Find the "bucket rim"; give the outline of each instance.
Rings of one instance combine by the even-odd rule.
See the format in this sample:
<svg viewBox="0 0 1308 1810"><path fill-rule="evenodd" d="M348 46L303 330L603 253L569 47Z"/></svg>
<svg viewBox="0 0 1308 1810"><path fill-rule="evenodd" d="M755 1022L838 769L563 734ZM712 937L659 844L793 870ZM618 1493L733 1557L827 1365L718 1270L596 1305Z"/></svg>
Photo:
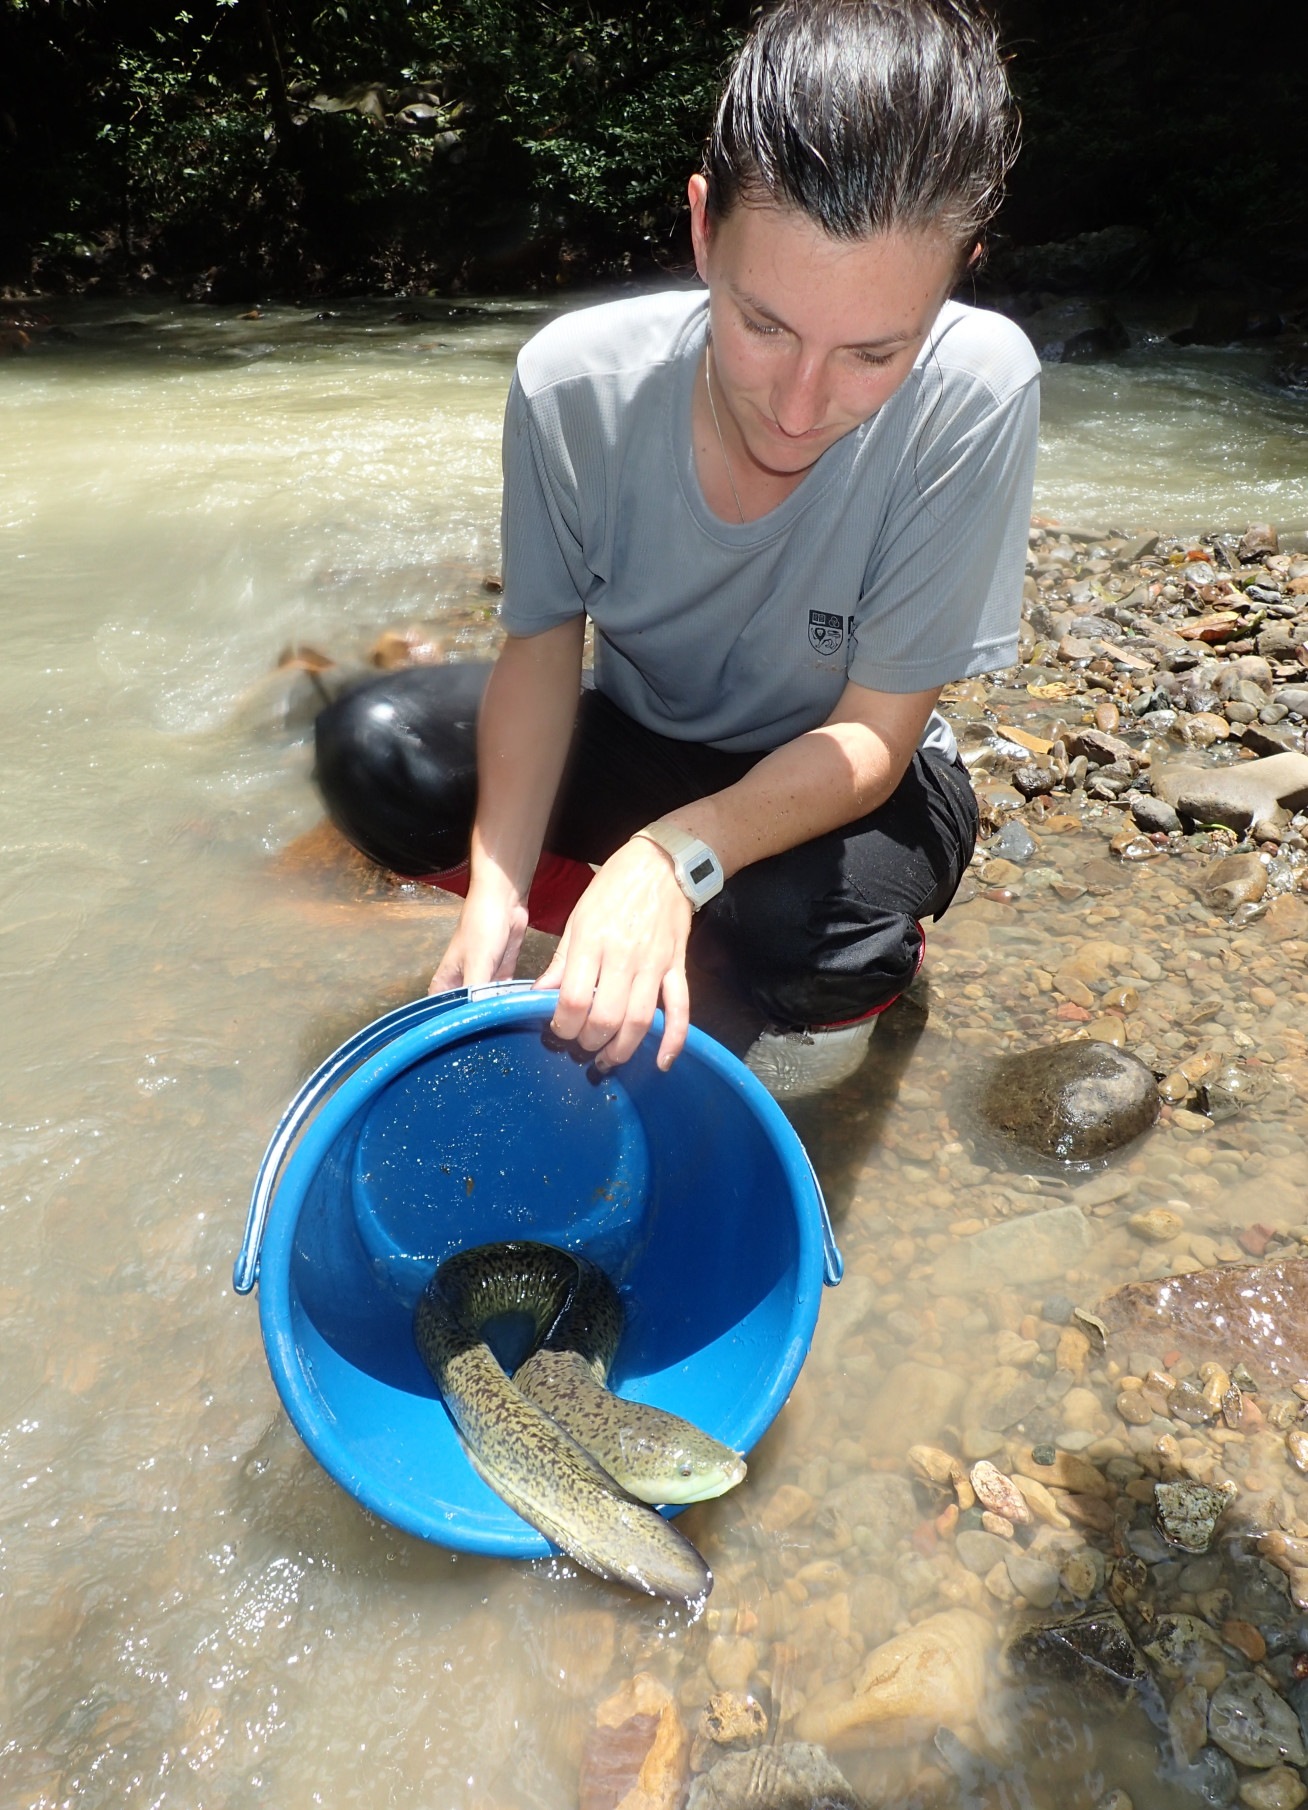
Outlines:
<svg viewBox="0 0 1308 1810"><path fill-rule="evenodd" d="M270 1204L259 1266L259 1317L266 1358L279 1397L299 1435L319 1464L361 1505L391 1525L448 1548L503 1557L530 1558L552 1555L556 1549L523 1521L519 1530L469 1529L435 1514L425 1521L410 1502L379 1480L335 1429L321 1397L310 1385L297 1355L291 1300L291 1262L300 1215L310 1186L335 1141L356 1114L390 1082L422 1060L487 1031L546 1024L552 1016L558 993L535 990L468 1001L441 1015L404 1029L363 1060L324 1102L285 1161ZM831 1278L833 1244L821 1189L801 1139L780 1108L745 1065L699 1027L690 1026L683 1055L705 1064L743 1098L780 1163L793 1211L797 1237L796 1282L784 1343L768 1387L755 1399L741 1447L747 1453L769 1428L790 1394L810 1347L825 1276ZM644 1042L662 1037L662 1013L658 1013ZM621 1085L620 1067L605 1077Z"/></svg>

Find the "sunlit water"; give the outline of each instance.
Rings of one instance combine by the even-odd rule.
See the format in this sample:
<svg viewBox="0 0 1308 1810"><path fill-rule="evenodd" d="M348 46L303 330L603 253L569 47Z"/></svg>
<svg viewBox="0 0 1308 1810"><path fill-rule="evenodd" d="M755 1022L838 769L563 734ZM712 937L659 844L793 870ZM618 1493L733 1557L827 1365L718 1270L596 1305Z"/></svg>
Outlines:
<svg viewBox="0 0 1308 1810"><path fill-rule="evenodd" d="M769 1533L759 1515L785 1482L849 1500L888 1466L883 1378L904 1355L976 1382L997 1364L997 1342L1048 1290L981 1301L970 1317L938 1315L921 1279L954 1225L1021 1210L1025 1186L973 1163L953 1121L960 1062L1034 1040L1049 1010L1032 975L1090 936L1120 943L1116 966L1144 995L1135 1037L1164 1051L1264 1046L1278 1063L1301 1061L1303 1005L1256 925L1150 988L1132 952L1185 949L1190 892L1157 862L1123 894L957 907L932 940L936 1006L925 1033L893 1039L854 1089L796 1115L826 1181L851 1273L876 1279L879 1312L850 1333L832 1295L809 1372L738 1495L689 1517L720 1584L700 1624L549 1570L451 1557L372 1521L315 1466L289 1428L267 1376L255 1307L228 1286L252 1176L270 1128L300 1078L353 1027L423 989L454 918L444 895L356 899L348 887L283 874L274 857L317 818L304 733L269 733L262 676L293 641L355 657L385 625L445 620L456 657L494 645L484 574L496 570L500 414L517 346L547 315L539 304L427 305L427 321L390 324L395 305L344 305L336 320L286 308L251 322L208 311L99 305L63 317L76 335L0 365L0 564L6 638L0 692L4 771L0 935L4 1062L0 1293L0 1801L6 1806L412 1806L432 1810L561 1810L575 1801L580 1746L597 1700L642 1666L672 1685L692 1726L717 1677L743 1665L783 1712L857 1669L860 1652L950 1596L947 1571L926 1575L903 1527L868 1523L852 1546L812 1519ZM1263 356L1142 351L1106 366L1048 372L1037 510L1062 521L1201 528L1268 518L1303 526L1308 416L1265 383ZM1160 1128L1129 1160L1132 1194L1098 1219L1095 1249L1065 1286L1084 1301L1153 1262L1120 1222L1141 1204L1183 1198L1196 1233L1304 1219L1302 1107L1288 1086L1207 1142ZM1021 1750L1033 1804L1090 1805L1094 1781L1151 1789L1147 1724L1126 1719L1108 1742L1076 1723ZM863 1743L839 1758L874 1803L950 1802L955 1785L926 1755ZM1234 965L1259 963L1277 1003L1250 1011L1221 992ZM1104 854L1108 827L1092 822L1054 856L1067 879ZM1226 1016L1199 1018L1189 989L1219 997ZM1149 1803L1190 1802L1158 1784Z"/></svg>

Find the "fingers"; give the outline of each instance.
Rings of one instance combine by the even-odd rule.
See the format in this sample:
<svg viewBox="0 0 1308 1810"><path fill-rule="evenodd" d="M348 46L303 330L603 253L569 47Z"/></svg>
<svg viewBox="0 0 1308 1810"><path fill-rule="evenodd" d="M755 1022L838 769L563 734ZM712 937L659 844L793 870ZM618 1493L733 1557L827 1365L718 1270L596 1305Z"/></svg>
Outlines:
<svg viewBox="0 0 1308 1810"><path fill-rule="evenodd" d="M433 975L428 991L435 994L462 986L478 986L491 981L512 978L526 928L525 910L506 910L496 902L487 908L483 902L470 900L465 903L453 936Z"/></svg>
<svg viewBox="0 0 1308 1810"><path fill-rule="evenodd" d="M428 995L432 996L455 989L462 984L462 963L456 951L452 947L447 951L432 977L428 990Z"/></svg>
<svg viewBox="0 0 1308 1810"><path fill-rule="evenodd" d="M559 996L550 1026L560 1038L570 1041L578 1039L587 1027L593 1001L599 963L598 951L582 938L569 936L566 956L554 983L558 987ZM585 1049L596 1049L611 1031L595 1042L593 1036L582 1043Z"/></svg>
<svg viewBox="0 0 1308 1810"><path fill-rule="evenodd" d="M689 1026L690 1000L683 954L663 978L662 995L665 1024L657 1059L658 1068L666 1073L684 1046Z"/></svg>
<svg viewBox="0 0 1308 1810"><path fill-rule="evenodd" d="M645 1037L657 1008L659 985L656 975L642 973L635 976L629 987L620 1024L597 1057L597 1067L603 1071L626 1062L635 1052Z"/></svg>

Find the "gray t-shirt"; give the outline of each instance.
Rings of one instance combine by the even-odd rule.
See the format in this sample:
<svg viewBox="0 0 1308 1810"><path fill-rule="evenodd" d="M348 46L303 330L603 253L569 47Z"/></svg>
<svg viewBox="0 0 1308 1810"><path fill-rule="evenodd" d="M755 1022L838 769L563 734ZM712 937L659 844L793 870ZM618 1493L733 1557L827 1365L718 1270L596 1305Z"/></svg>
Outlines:
<svg viewBox="0 0 1308 1810"><path fill-rule="evenodd" d="M849 679L872 689L906 694L1013 664L1016 654L1038 423L1038 360L1023 333L1003 316L948 302L906 381L872 418L827 449L797 488L766 516L742 525L719 520L704 501L694 462L690 406L707 320L706 295L700 290L647 295L577 311L552 322L521 349L504 429L503 623L515 635L534 635L585 612L595 624L595 684L632 718L669 737L743 751L770 750L825 722ZM933 713L922 743L953 753L953 738L943 718Z"/></svg>

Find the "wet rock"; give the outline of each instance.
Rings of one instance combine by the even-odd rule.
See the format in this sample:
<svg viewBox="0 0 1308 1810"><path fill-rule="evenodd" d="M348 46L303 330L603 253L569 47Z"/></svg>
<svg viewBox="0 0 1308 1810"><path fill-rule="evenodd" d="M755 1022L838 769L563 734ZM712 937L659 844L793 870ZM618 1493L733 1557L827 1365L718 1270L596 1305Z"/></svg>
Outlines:
<svg viewBox="0 0 1308 1810"><path fill-rule="evenodd" d="M758 1664L759 1654L756 1643L746 1636L718 1634L711 1640L705 1659L705 1665L711 1680L721 1691L744 1692Z"/></svg>
<svg viewBox="0 0 1308 1810"><path fill-rule="evenodd" d="M1037 852L1037 844L1029 829L1019 819L1013 819L1005 825L988 846L988 853L994 857L1021 865L1029 861Z"/></svg>
<svg viewBox="0 0 1308 1810"><path fill-rule="evenodd" d="M1153 792L1174 806L1181 815L1199 823L1218 823L1240 831L1265 825L1278 828L1285 823L1288 811L1302 809L1308 802L1308 755L1285 753L1229 766L1209 768L1171 767L1153 776Z"/></svg>
<svg viewBox="0 0 1308 1810"><path fill-rule="evenodd" d="M985 1507L1014 1525L1029 1525L1033 1518L1027 1503L1013 1482L988 1461L980 1460L971 1468L970 1481L977 1498Z"/></svg>
<svg viewBox="0 0 1308 1810"><path fill-rule="evenodd" d="M866 1435L870 1457L899 1457L910 1444L935 1439L957 1409L966 1388L963 1380L947 1370L907 1362L891 1370L872 1404ZM943 1293L965 1293L961 1287L950 1285L940 1288ZM945 1254L946 1259L958 1255L956 1248Z"/></svg>
<svg viewBox="0 0 1308 1810"><path fill-rule="evenodd" d="M997 1062L979 1103L982 1116L996 1130L1042 1154L1070 1161L1086 1161L1106 1154L1137 1138L1155 1122L1161 1105L1153 1072L1136 1057L1102 1042L1086 1040L1039 1047Z"/></svg>
<svg viewBox="0 0 1308 1810"><path fill-rule="evenodd" d="M1231 1265L1126 1285L1100 1304L1098 1311L1110 1334L1110 1355L1124 1360L1131 1350L1176 1351L1193 1363L1213 1359L1227 1365L1242 1361L1259 1382L1296 1380L1308 1373L1308 1259L1292 1257L1261 1265Z"/></svg>
<svg viewBox="0 0 1308 1810"><path fill-rule="evenodd" d="M802 1741L725 1756L693 1782L685 1810L772 1810L862 1810L861 1802L842 1774L820 1746Z"/></svg>
<svg viewBox="0 0 1308 1810"><path fill-rule="evenodd" d="M956 1552L961 1563L976 1576L984 1577L998 1564L1004 1563L1008 1556L1008 1541L997 1535L977 1528L960 1531L956 1537Z"/></svg>
<svg viewBox="0 0 1308 1810"><path fill-rule="evenodd" d="M1277 532L1272 524L1254 523L1249 526L1238 544L1237 555L1242 563L1256 563L1271 555L1276 555L1280 547Z"/></svg>
<svg viewBox="0 0 1308 1810"><path fill-rule="evenodd" d="M1266 910L1261 921L1264 936L1269 942L1278 943L1293 939L1308 940L1308 904L1290 894L1282 894L1276 898Z"/></svg>
<svg viewBox="0 0 1308 1810"><path fill-rule="evenodd" d="M1058 1595L1060 1581L1058 1572L1052 1564L1019 1550L1012 1550L1006 1556L1004 1561L1009 1579L1017 1593L1031 1606L1042 1609L1050 1607Z"/></svg>
<svg viewBox="0 0 1308 1810"><path fill-rule="evenodd" d="M1258 1664L1266 1657L1267 1644L1262 1634L1252 1624L1233 1617L1223 1622L1221 1631L1225 1642L1236 1649L1252 1664Z"/></svg>
<svg viewBox="0 0 1308 1810"><path fill-rule="evenodd" d="M1128 1222L1130 1230L1146 1242L1158 1244L1167 1243L1178 1235L1183 1229L1183 1222L1178 1215L1166 1208L1155 1207L1131 1216Z"/></svg>
<svg viewBox="0 0 1308 1810"><path fill-rule="evenodd" d="M1250 1810L1298 1810L1308 1796L1308 1791L1299 1775L1288 1767L1278 1766L1255 1778L1244 1781L1239 1789L1239 1801Z"/></svg>
<svg viewBox="0 0 1308 1810"><path fill-rule="evenodd" d="M1117 315L1105 302L1072 300L1051 305L1038 310L1024 326L1043 362L1092 362L1127 349L1130 343L1129 335Z"/></svg>
<svg viewBox="0 0 1308 1810"><path fill-rule="evenodd" d="M1132 764L1132 751L1128 743L1098 728L1086 727L1070 734L1066 744L1070 757L1084 756L1092 766L1101 768L1122 763L1129 768Z"/></svg>
<svg viewBox="0 0 1308 1810"><path fill-rule="evenodd" d="M1053 792L1059 781L1058 771L1054 768L1033 763L1027 763L1014 770L1012 777L1014 786L1028 799Z"/></svg>
<svg viewBox="0 0 1308 1810"><path fill-rule="evenodd" d="M1192 1426L1206 1425L1216 1419L1217 1408L1209 1402L1202 1389L1187 1379L1175 1387L1168 1398L1167 1411L1171 1418Z"/></svg>
<svg viewBox="0 0 1308 1810"><path fill-rule="evenodd" d="M716 1745L754 1745L768 1733L768 1717L761 1704L752 1696L730 1691L723 1691L710 1698L703 1715L703 1733Z"/></svg>
<svg viewBox="0 0 1308 1810"><path fill-rule="evenodd" d="M1234 1484L1220 1490L1192 1481L1158 1483L1154 1494L1156 1524L1170 1543L1184 1551L1201 1554L1208 1550L1215 1535L1217 1523L1237 1494Z"/></svg>
<svg viewBox="0 0 1308 1810"><path fill-rule="evenodd" d="M1239 1781L1234 1766L1226 1754L1210 1744L1203 1748L1192 1767L1177 1771L1176 1782L1200 1805L1211 1806L1213 1810L1223 1810L1235 1801Z"/></svg>
<svg viewBox="0 0 1308 1810"><path fill-rule="evenodd" d="M1308 1754L1296 1714L1279 1694L1254 1672L1242 1672L1229 1675L1213 1692L1209 1708L1209 1732L1212 1740L1239 1764L1266 1769L1288 1760L1295 1765L1308 1764Z"/></svg>
<svg viewBox="0 0 1308 1810"><path fill-rule="evenodd" d="M1014 1468L1019 1474L1031 1477L1048 1487L1055 1487L1093 1498L1107 1500L1115 1495L1114 1488L1090 1460L1048 1444L1038 1444L1018 1449L1014 1459Z"/></svg>
<svg viewBox="0 0 1308 1810"><path fill-rule="evenodd" d="M1065 1274L1090 1248L1092 1236L1088 1222L1078 1207L1070 1205L1041 1211L992 1226L975 1235L957 1240L938 1260L932 1276L932 1289L940 1295L965 1295L984 1289L1032 1285L1052 1281ZM918 1428L909 1437L922 1437L925 1430ZM933 1432L945 1423L942 1416Z"/></svg>
<svg viewBox="0 0 1308 1810"><path fill-rule="evenodd" d="M1130 1425L1139 1426L1149 1425L1155 1418L1155 1409L1145 1398L1143 1392L1137 1389L1120 1393L1116 1399L1116 1410L1121 1419Z"/></svg>
<svg viewBox="0 0 1308 1810"><path fill-rule="evenodd" d="M1288 751L1299 751L1302 746L1302 734L1289 726L1249 723L1245 729L1241 739L1243 747L1259 755L1269 756Z"/></svg>
<svg viewBox="0 0 1308 1810"><path fill-rule="evenodd" d="M1201 1091L1201 1107L1217 1123L1234 1117L1246 1107L1256 1104L1265 1097L1271 1087L1271 1076L1266 1069L1254 1068L1243 1062L1232 1060L1224 1062L1217 1072L1205 1081Z"/></svg>
<svg viewBox="0 0 1308 1810"><path fill-rule="evenodd" d="M1069 1556L1061 1566L1060 1577L1071 1597L1080 1602L1086 1601L1101 1588L1103 1580L1102 1562L1096 1563L1100 1555L1083 1550Z"/></svg>
<svg viewBox="0 0 1308 1810"><path fill-rule="evenodd" d="M1168 1711L1168 1727L1174 1750L1189 1765L1193 1765L1207 1738L1207 1718L1208 1700L1207 1693L1201 1685L1191 1682L1182 1685L1173 1698Z"/></svg>
<svg viewBox="0 0 1308 1810"><path fill-rule="evenodd" d="M1214 1555L1193 1560L1184 1566L1177 1580L1180 1589L1194 1595L1216 1588L1221 1579L1223 1566L1220 1557Z"/></svg>
<svg viewBox="0 0 1308 1810"><path fill-rule="evenodd" d="M1153 1637L1145 1647L1145 1652L1163 1677L1170 1679L1182 1678L1216 1686L1225 1673L1220 1637L1205 1621L1194 1615L1179 1613L1160 1616L1152 1629Z"/></svg>
<svg viewBox="0 0 1308 1810"><path fill-rule="evenodd" d="M666 1687L649 1673L639 1673L597 1707L595 1724L584 1745L579 1786L580 1810L607 1810L630 1797L644 1810L676 1810L683 1798L689 1758L689 1737L674 1700Z"/></svg>
<svg viewBox="0 0 1308 1810"><path fill-rule="evenodd" d="M1208 866L1200 877L1198 890L1203 901L1212 910L1229 914L1240 904L1255 903L1263 897L1267 887L1267 867L1257 854L1236 854L1221 858Z"/></svg>
<svg viewBox="0 0 1308 1810"><path fill-rule="evenodd" d="M1175 833L1182 828L1180 817L1174 808L1163 799L1151 796L1144 795L1130 800L1133 819L1141 830L1150 833Z"/></svg>
<svg viewBox="0 0 1308 1810"><path fill-rule="evenodd" d="M1043 1484L1033 1479L1019 1474L1014 1480L1036 1519L1049 1526L1066 1531L1072 1524L1058 1506L1057 1500Z"/></svg>
<svg viewBox="0 0 1308 1810"><path fill-rule="evenodd" d="M989 1682L993 1631L989 1621L968 1609L955 1609L926 1619L868 1654L850 1695L843 1685L819 1693L802 1709L795 1725L802 1740L829 1742L852 1731L892 1723L930 1733L941 1723L954 1728L975 1721L982 1710Z"/></svg>
<svg viewBox="0 0 1308 1810"><path fill-rule="evenodd" d="M1042 1680L1054 1677L1097 1697L1121 1701L1149 1678L1148 1669L1119 1614L1112 1612L1088 1614L1023 1630L1008 1647L1009 1662L1020 1672Z"/></svg>

